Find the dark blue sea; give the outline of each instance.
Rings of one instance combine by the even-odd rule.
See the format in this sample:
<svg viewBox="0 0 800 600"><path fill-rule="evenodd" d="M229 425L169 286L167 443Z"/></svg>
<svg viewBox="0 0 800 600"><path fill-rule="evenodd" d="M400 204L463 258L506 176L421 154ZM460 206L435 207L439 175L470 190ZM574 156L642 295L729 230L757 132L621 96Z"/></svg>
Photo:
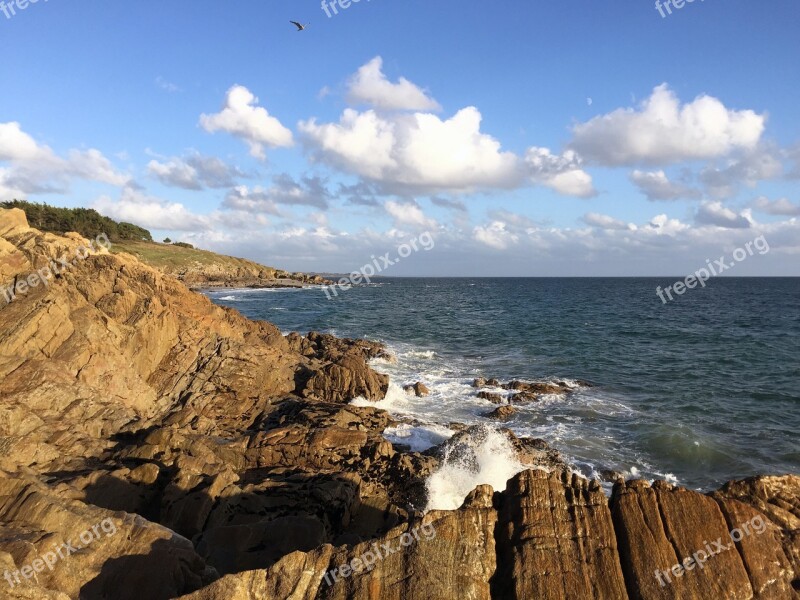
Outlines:
<svg viewBox="0 0 800 600"><path fill-rule="evenodd" d="M375 368L390 375L392 384L386 400L377 404L407 421L386 433L393 440L421 450L452 435L451 422L496 424L482 416L496 406L478 398L470 383L477 376L500 379L590 381L594 386L525 406L506 425L518 434L542 438L560 450L578 472L591 477L608 468L629 477L664 478L694 489L709 490L732 478L800 471L800 278L716 278L664 305L655 293L656 286L667 287L676 279L632 278L409 279L391 278L341 291L329 300L321 287L296 290L227 290L208 293L215 302L237 309L250 318L272 321L283 331L319 331L383 341L398 361L376 361ZM497 486L518 468L498 436L483 451L480 473L448 472L449 482L431 482L431 492L440 497L437 508L457 504L460 493L482 479ZM403 384L423 381L433 394L419 399L402 392Z"/></svg>

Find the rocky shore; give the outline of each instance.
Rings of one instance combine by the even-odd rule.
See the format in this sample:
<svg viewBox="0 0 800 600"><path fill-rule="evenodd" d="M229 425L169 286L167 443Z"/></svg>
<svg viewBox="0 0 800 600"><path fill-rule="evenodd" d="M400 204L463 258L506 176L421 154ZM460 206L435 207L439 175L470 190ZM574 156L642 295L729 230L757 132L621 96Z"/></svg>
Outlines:
<svg viewBox="0 0 800 600"><path fill-rule="evenodd" d="M266 266L244 259L226 256L182 245L126 240L115 242L111 248L112 253L127 253L167 275L174 277L192 289L237 288L293 288L311 285L330 285L334 283L321 276L295 272L290 272Z"/></svg>
<svg viewBox="0 0 800 600"><path fill-rule="evenodd" d="M422 454L392 445L381 433L395 421L384 410L349 405L355 396L377 401L385 396L389 379L369 368L368 361L385 353L379 344L318 334L284 336L270 323L249 321L235 311L217 306L176 279L127 253L110 254L102 249L63 268L46 282L0 302L0 597L15 599L190 599L194 600L349 599L635 599L798 598L800 570L800 476L765 476L730 483L709 495L658 482L618 481L609 499L598 484L571 474L556 450L539 440L521 440L506 432L521 461L530 467L509 480L505 489L475 488L459 510L423 512L426 478L454 456L466 457L484 432L468 427L443 445ZM88 243L76 235L58 236L31 229L20 210L0 210L0 283L7 288ZM569 393L565 386L546 389L514 381L498 385L509 392L511 403L535 402L540 394Z"/></svg>

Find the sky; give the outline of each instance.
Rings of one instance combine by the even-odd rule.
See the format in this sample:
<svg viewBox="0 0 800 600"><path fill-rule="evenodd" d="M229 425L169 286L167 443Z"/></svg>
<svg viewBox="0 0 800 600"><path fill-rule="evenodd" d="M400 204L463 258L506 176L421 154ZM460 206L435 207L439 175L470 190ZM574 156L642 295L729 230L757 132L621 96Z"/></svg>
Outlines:
<svg viewBox="0 0 800 600"><path fill-rule="evenodd" d="M0 5L0 90L0 200L23 199L58 206L94 208L104 215L148 228L154 235L290 270L347 273L428 234L435 244L394 262L384 276L684 276L763 237L758 248L725 274L744 276L800 275L800 3L796 0L706 0L657 6L649 1L604 3L585 0L483 3L448 0L365 0L321 5L317 0L158 1L6 1ZM308 25L299 32L289 20Z"/></svg>

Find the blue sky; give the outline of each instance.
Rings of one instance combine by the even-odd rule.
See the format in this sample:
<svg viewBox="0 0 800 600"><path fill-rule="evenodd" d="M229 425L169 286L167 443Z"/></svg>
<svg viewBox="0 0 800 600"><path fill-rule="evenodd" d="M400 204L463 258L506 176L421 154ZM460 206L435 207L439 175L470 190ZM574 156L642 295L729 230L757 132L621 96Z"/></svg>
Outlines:
<svg viewBox="0 0 800 600"><path fill-rule="evenodd" d="M203 1L135 2L41 0L7 17L0 11L0 37L6 50L0 74L0 199L23 198L55 205L92 207L109 216L146 226L155 234L294 270L341 271L355 269L423 232L431 232L437 247L398 262L387 275L683 275L763 234L771 250L737 264L735 275L800 275L800 36L796 35L800 6L796 0L775 0L768 9L752 0L695 0L663 18L653 3L539 2L486 3L362 0L328 18L318 2L240 1L234 4ZM297 33L288 20L310 24Z"/></svg>

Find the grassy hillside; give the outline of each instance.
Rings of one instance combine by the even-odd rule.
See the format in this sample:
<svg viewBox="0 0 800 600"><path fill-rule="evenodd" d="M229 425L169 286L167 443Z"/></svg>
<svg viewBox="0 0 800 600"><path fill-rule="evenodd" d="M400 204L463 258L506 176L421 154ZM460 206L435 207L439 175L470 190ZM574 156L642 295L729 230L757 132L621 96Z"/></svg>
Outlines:
<svg viewBox="0 0 800 600"><path fill-rule="evenodd" d="M144 262L166 272L175 273L187 268L216 265L229 267L231 269L251 269L257 272L262 271L272 272L273 276L281 272L270 267L266 267L244 259L217 254L209 251L170 244L162 244L150 242L125 240L113 243L111 253L125 252L135 256Z"/></svg>
<svg viewBox="0 0 800 600"><path fill-rule="evenodd" d="M290 273L243 259L218 254L179 243L163 244L153 242L150 231L128 223L118 223L90 209L79 208L69 209L17 200L0 203L1 208L19 208L25 212L30 226L42 231L61 234L73 231L91 239L105 232L112 242L111 253L125 252L135 256L140 260L168 274L173 275L191 287L293 287L308 283L323 283L322 278L296 273Z"/></svg>

